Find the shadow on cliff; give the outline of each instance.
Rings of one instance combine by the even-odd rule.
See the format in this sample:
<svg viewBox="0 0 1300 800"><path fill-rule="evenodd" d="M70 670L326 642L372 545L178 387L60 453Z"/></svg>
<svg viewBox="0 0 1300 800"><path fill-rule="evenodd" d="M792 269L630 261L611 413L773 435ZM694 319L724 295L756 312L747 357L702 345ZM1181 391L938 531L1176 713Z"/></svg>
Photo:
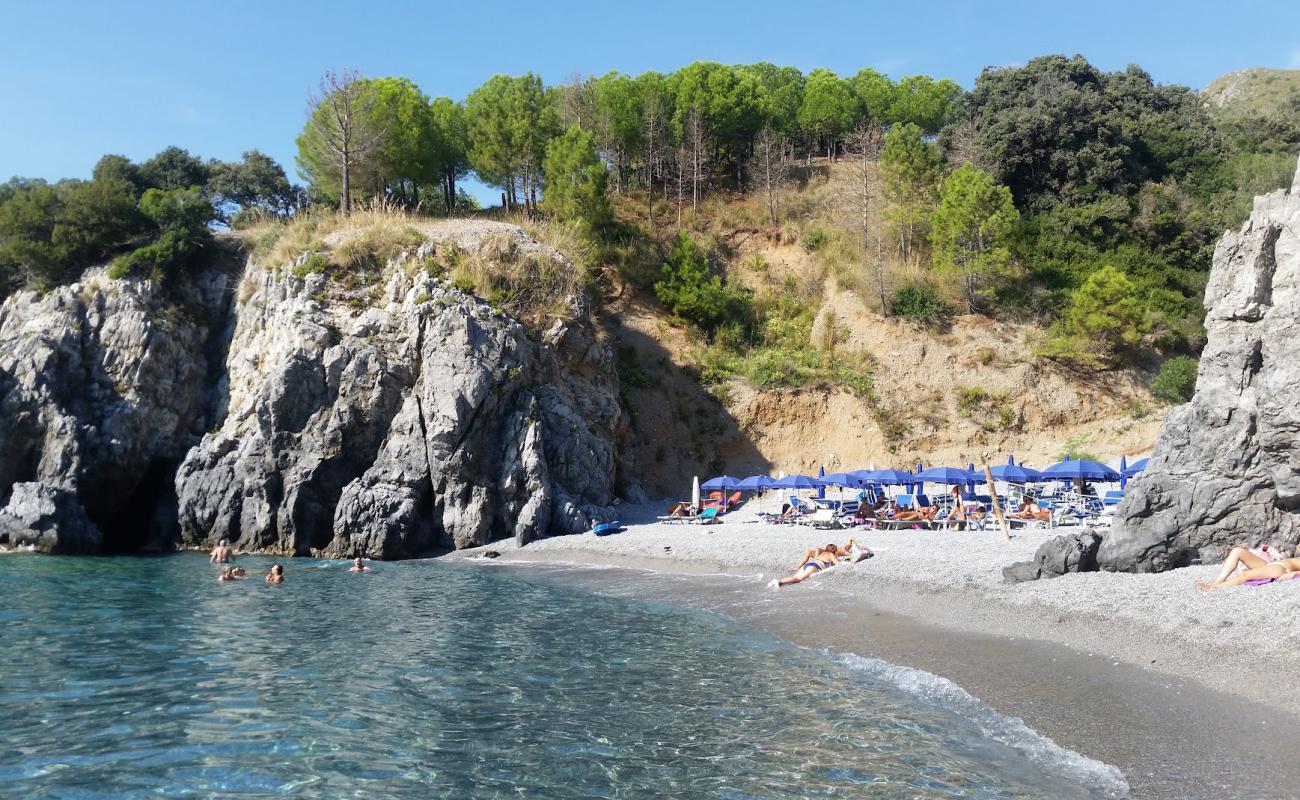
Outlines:
<svg viewBox="0 0 1300 800"><path fill-rule="evenodd" d="M738 477L768 473L772 466L746 434L739 421L701 383L697 375L676 365L664 344L644 332L622 323L618 311L602 315L600 322L614 348L619 377L621 398L630 421L617 483L621 487L639 485L651 499L689 497L693 475L703 479L724 473Z"/></svg>

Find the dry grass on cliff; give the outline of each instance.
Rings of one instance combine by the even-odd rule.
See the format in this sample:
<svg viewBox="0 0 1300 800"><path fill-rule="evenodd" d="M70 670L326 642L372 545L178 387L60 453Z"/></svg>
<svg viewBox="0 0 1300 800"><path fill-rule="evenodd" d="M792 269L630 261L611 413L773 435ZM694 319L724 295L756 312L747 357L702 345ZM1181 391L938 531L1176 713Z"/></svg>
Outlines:
<svg viewBox="0 0 1300 800"><path fill-rule="evenodd" d="M504 234L493 234L484 238L477 252L471 253L454 246L439 247L440 258L453 285L484 299L534 330L542 331L556 319L572 319L582 306L578 301L585 289L586 272L579 265L542 251L522 251L514 238Z"/></svg>
<svg viewBox="0 0 1300 800"><path fill-rule="evenodd" d="M278 268L292 263L307 253L319 253L328 256L341 267L368 269L381 266L404 251L418 245L424 238L416 226L419 218L399 208L376 202L345 216L335 210L310 210L299 214L287 221L268 221L240 232L240 236L250 248L252 257L257 263Z"/></svg>

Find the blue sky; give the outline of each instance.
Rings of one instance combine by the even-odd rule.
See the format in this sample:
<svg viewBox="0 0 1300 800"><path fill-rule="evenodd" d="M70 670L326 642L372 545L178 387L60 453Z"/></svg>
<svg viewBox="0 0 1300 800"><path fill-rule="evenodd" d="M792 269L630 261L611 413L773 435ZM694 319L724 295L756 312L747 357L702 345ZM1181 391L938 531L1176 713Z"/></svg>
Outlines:
<svg viewBox="0 0 1300 800"><path fill-rule="evenodd" d="M494 73L538 72L549 84L580 74L672 70L695 59L737 63L763 61L849 73L868 65L893 76L921 73L953 78L968 87L983 66L1022 63L1037 54L1078 52L1108 71L1138 62L1159 81L1201 87L1223 72L1254 66L1300 68L1300 2L1160 2L1100 0L1092 3L1016 2L748 2L433 2L227 2L221 3L54 0L4 0L0 31L0 181L14 174L50 178L85 177L101 155L112 151L140 160L173 143L205 157L228 159L256 146L293 170L294 139L304 123L307 95L328 68L354 68L369 76L396 75L412 78L427 94L461 98Z"/></svg>

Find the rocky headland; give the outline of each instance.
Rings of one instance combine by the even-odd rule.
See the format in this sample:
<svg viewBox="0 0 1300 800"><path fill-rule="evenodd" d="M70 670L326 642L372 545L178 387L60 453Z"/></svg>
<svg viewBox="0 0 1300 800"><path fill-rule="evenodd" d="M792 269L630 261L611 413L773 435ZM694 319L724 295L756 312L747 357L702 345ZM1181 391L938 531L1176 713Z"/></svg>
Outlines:
<svg viewBox="0 0 1300 800"><path fill-rule="evenodd" d="M373 270L359 293L335 287L327 270L313 268L306 252L291 264L264 264L250 258L242 272L210 270L180 289L141 280L108 280L101 271L46 294L18 292L0 308L0 496L0 544L66 553L160 550L228 538L241 549L401 558L442 546L466 547L509 536L523 543L543 534L577 532L607 513L617 488L619 438L625 427L610 350L599 338L579 290L543 326L531 328L462 289L437 267L440 248L490 259L548 260L563 269L566 257L506 223L477 222L426 226L422 242Z"/></svg>

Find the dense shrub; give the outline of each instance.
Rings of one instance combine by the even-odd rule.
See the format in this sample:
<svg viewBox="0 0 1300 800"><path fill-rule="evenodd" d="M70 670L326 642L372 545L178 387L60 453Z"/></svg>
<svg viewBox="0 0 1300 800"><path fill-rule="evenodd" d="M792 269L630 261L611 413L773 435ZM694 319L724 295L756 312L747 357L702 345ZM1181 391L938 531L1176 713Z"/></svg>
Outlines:
<svg viewBox="0 0 1300 800"><path fill-rule="evenodd" d="M1151 392L1162 399L1172 403L1184 403L1192 398L1196 384L1198 364L1196 359L1186 356L1178 356L1165 362L1150 383Z"/></svg>
<svg viewBox="0 0 1300 800"><path fill-rule="evenodd" d="M812 253L822 248L827 242L829 237L825 230L819 226L814 227L805 232L800 241L801 245L806 252Z"/></svg>
<svg viewBox="0 0 1300 800"><path fill-rule="evenodd" d="M710 334L726 323L748 324L750 313L749 295L745 292L725 286L720 277L710 272L706 255L698 243L686 233L680 232L677 237L675 245L660 269L661 278L654 286L656 296L672 312Z"/></svg>
<svg viewBox="0 0 1300 800"><path fill-rule="evenodd" d="M891 297L889 310L891 315L902 317L931 330L943 329L949 322L954 311L936 288L928 284L914 284L900 289Z"/></svg>

